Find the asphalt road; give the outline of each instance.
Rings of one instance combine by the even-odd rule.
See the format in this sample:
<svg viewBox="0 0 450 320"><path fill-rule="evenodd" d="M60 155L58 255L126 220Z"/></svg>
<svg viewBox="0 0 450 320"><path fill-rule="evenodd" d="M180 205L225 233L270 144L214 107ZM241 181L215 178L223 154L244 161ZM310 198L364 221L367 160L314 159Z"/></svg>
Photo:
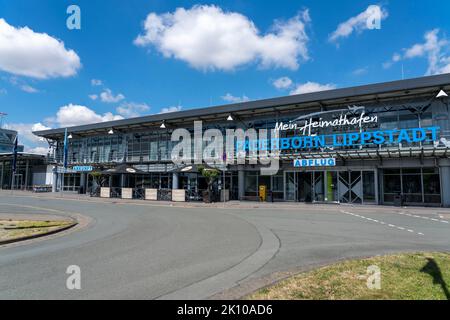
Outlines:
<svg viewBox="0 0 450 320"><path fill-rule="evenodd" d="M89 223L86 227L44 240L34 241L20 245L0 247L0 299L177 299L234 298L285 275L343 259L404 251L450 251L450 209L409 209L372 206L306 205L276 205L257 208L244 204L226 208L165 206L139 202L85 201L9 194L2 192L0 196L0 214L50 214L75 216ZM81 290L70 290L66 288L67 267L75 264L81 268Z"/></svg>

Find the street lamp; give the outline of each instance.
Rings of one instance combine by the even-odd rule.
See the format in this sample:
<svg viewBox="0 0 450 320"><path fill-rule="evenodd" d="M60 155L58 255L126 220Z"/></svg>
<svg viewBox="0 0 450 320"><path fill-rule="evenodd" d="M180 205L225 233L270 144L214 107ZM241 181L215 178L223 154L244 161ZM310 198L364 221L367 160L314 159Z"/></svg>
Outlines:
<svg viewBox="0 0 450 320"><path fill-rule="evenodd" d="M234 121L234 120L231 114L230 114L227 119L227 121Z"/></svg>
<svg viewBox="0 0 450 320"><path fill-rule="evenodd" d="M109 135L113 135L114 134L114 130L111 128L108 132Z"/></svg>
<svg viewBox="0 0 450 320"><path fill-rule="evenodd" d="M162 129L166 129L165 123L164 119L160 127Z"/></svg>

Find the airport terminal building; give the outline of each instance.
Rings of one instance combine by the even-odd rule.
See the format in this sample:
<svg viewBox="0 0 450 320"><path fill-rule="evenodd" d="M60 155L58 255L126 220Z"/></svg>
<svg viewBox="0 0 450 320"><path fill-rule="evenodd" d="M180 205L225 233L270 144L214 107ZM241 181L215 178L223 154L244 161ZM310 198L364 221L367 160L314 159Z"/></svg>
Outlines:
<svg viewBox="0 0 450 320"><path fill-rule="evenodd" d="M46 138L53 150L48 159L54 166L53 180L54 192L60 188L71 191L90 190L95 185L92 172L112 171L104 183L111 188L131 188L135 197L143 194L140 190L155 189L166 195L175 190L186 190L186 200L201 200L201 192L208 185L195 164L175 165L171 158L172 150L178 143L171 140L173 131L180 128L188 129L194 137L195 123L202 122L202 130L215 129L226 135L227 130L267 130L268 136L246 137L241 141L232 141L236 152L233 157L244 151L248 160L253 152L265 150L276 154L280 168L275 175L264 175L261 171L262 164L249 161L217 167L222 171L215 185L228 191L230 200L258 200L262 189L267 189L270 201L370 204L393 204L399 201L406 205L450 207L450 126L449 111L450 75L433 76L383 83L213 107L194 109L179 112L35 132L37 136ZM229 153L215 156L229 159ZM64 157L67 163L67 169L63 169ZM64 148L65 135L67 143L68 148Z"/></svg>

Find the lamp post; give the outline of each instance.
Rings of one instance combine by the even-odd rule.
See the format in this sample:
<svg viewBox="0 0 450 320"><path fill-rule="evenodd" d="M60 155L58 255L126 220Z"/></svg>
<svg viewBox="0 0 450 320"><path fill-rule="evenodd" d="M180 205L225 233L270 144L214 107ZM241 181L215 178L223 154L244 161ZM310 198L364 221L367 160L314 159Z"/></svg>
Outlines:
<svg viewBox="0 0 450 320"><path fill-rule="evenodd" d="M70 139L72 138L72 134L69 134L68 136L68 132L67 128L65 128L64 139L63 158L63 165L61 177L60 189L60 193L61 197L63 195L64 181L64 174L67 167L68 147L68 139Z"/></svg>

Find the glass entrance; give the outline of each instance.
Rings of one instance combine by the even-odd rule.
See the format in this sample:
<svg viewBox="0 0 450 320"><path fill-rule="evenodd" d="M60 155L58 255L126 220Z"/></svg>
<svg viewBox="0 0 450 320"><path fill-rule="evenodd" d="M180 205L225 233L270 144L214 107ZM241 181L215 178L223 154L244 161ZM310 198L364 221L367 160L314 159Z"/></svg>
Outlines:
<svg viewBox="0 0 450 320"><path fill-rule="evenodd" d="M285 201L311 202L334 202L360 204L365 203L377 203L375 174L374 170L350 170L345 171L317 171L295 172L285 172Z"/></svg>

